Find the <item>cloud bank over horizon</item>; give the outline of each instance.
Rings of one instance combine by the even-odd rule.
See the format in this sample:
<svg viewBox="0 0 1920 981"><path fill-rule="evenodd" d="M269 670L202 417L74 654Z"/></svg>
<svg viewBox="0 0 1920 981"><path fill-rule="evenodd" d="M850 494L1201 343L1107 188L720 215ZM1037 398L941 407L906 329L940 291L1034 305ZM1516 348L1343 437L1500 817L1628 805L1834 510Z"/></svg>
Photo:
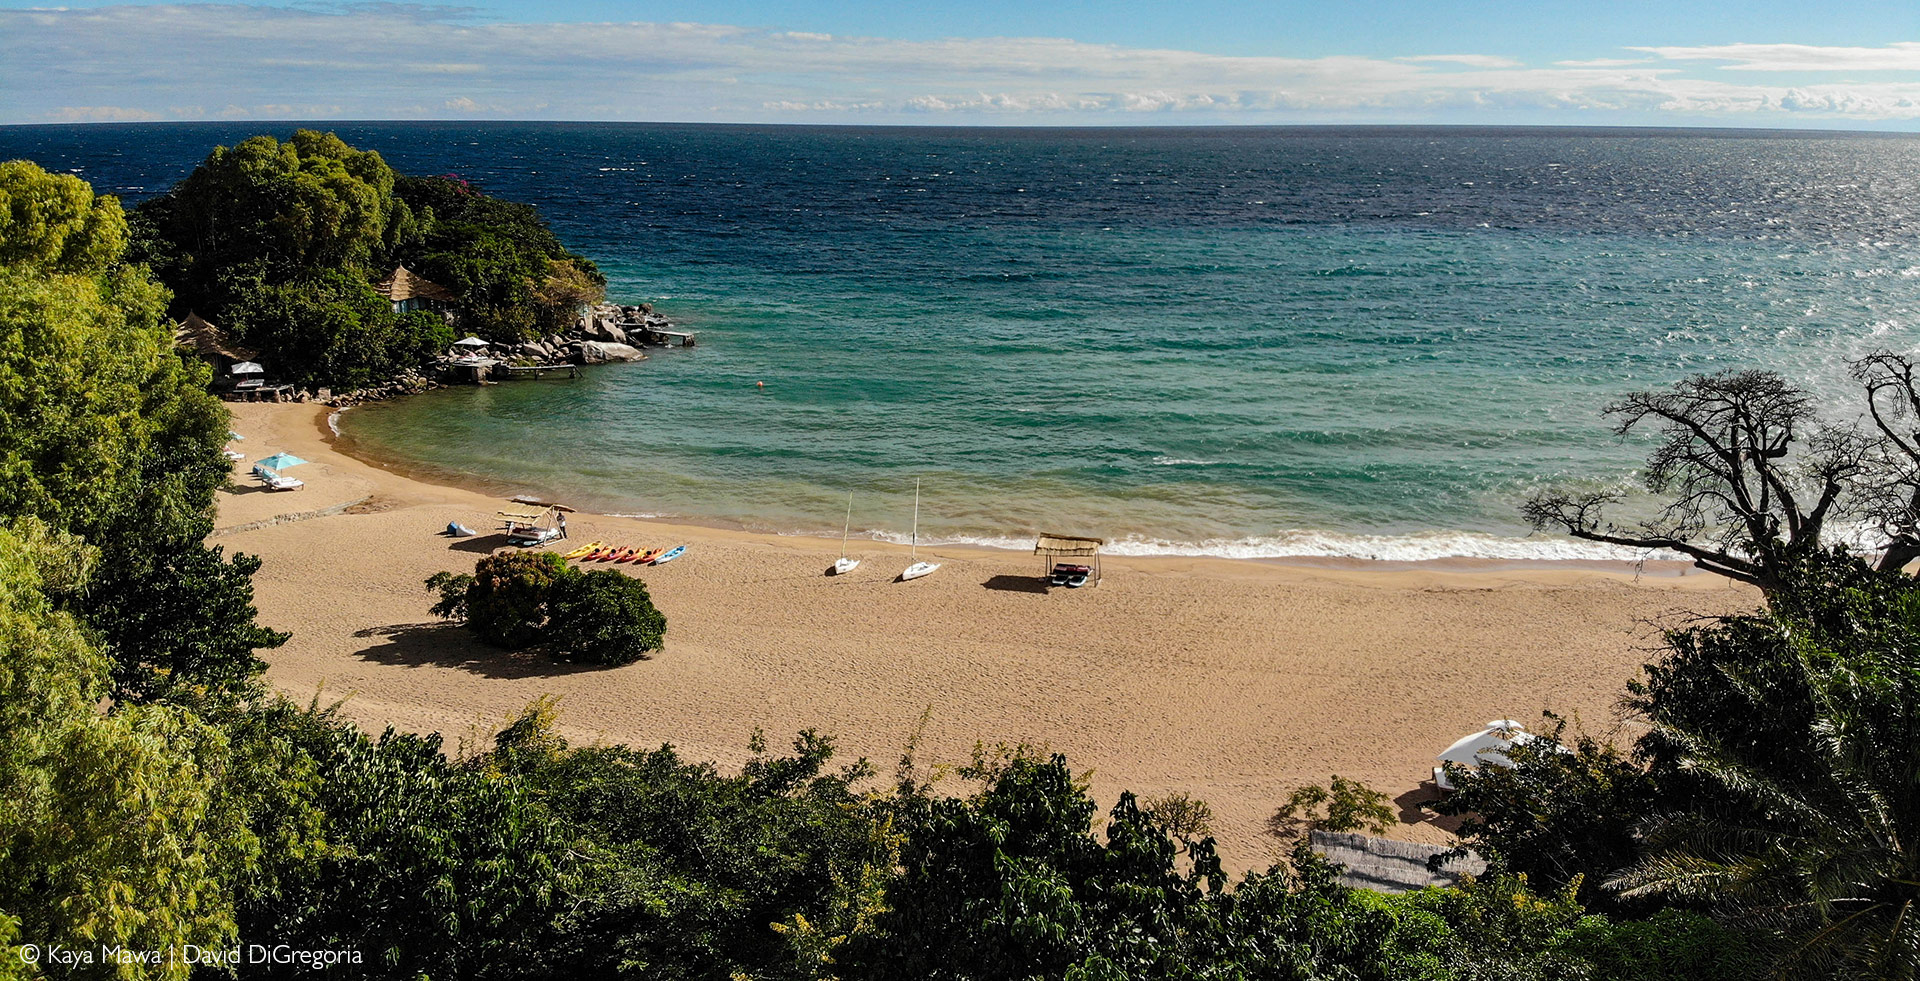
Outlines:
<svg viewBox="0 0 1920 981"><path fill-rule="evenodd" d="M699 23L503 23L459 7L382 3L319 8L208 4L0 11L0 123L223 119L524 119L947 124L1510 123L1793 126L1911 128L1920 117L1920 41L1858 47L1739 43L1595 50L1594 57L1529 65L1509 52L1444 50L1387 56L1247 57L1026 36L906 40Z"/></svg>

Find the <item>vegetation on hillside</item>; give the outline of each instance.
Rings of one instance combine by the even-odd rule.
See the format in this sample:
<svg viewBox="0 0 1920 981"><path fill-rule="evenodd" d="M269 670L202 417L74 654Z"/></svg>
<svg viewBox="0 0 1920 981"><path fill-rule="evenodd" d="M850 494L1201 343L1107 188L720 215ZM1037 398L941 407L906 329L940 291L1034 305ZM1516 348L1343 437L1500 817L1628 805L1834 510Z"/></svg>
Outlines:
<svg viewBox="0 0 1920 981"><path fill-rule="evenodd" d="M224 329L235 343L257 351L277 378L303 385L361 386L411 368L446 350L458 331L497 341L519 341L561 329L575 321L580 305L603 298L605 281L592 262L566 250L532 207L490 197L460 179L397 175L376 152L356 150L332 134L301 129L284 143L265 135L214 150L183 182L135 210L132 254L175 294L170 312L178 319L193 311ZM457 294L451 325L437 313L397 313L373 286L402 265Z"/></svg>
<svg viewBox="0 0 1920 981"><path fill-rule="evenodd" d="M756 733L749 762L733 773L662 748L568 744L543 699L466 757L448 753L437 736L363 732L323 705L292 705L262 688L257 653L285 637L255 622L250 577L258 562L204 546L227 421L199 366L171 352L166 289L124 251L124 218L79 181L14 162L0 170L0 583L0 978L213 976L175 959L66 968L41 961L42 951L283 945L348 958L325 975L376 979L611 977L710 979L1253 979L1439 981L1559 979L1912 978L1920 969L1915 853L1920 727L1920 587L1827 546L1768 551L1769 542L1717 539L1743 555L1768 555L1766 609L1676 629L1628 700L1648 727L1629 748L1558 734L1569 752L1516 746L1516 767L1470 775L1442 809L1471 815L1464 837L1493 863L1480 881L1393 897L1348 889L1310 850L1236 881L1222 868L1199 801L1121 796L1104 812L1063 758L1026 747L987 752L938 781L909 754L889 781L812 731L778 754ZM290 151L262 145L238 155L312 205L259 211L248 242L349 264L392 247L377 162L308 137ZM645 640L644 588L514 555L444 594L446 609L518 643L530 639L582 653L627 643L605 635L556 636L555 620L576 607L630 620ZM1302 819L1368 822L1381 802L1339 781L1293 802ZM230 973L249 978L313 976L299 964L242 962Z"/></svg>

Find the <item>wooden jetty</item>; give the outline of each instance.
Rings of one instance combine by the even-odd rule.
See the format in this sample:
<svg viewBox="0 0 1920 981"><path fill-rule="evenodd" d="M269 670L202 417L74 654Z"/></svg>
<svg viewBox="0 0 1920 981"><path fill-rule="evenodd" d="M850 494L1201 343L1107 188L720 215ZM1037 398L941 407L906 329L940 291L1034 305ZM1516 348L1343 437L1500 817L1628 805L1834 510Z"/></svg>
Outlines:
<svg viewBox="0 0 1920 981"><path fill-rule="evenodd" d="M504 372L500 377L505 379L544 378L550 373L563 372L567 378L578 378L578 366L570 363L553 363L537 365L519 365L503 364L497 369Z"/></svg>
<svg viewBox="0 0 1920 981"><path fill-rule="evenodd" d="M615 324L625 332L630 340L638 339L639 343L663 347L671 346L676 339L682 347L696 346L696 333L688 331L679 331L660 328L644 322L622 321Z"/></svg>

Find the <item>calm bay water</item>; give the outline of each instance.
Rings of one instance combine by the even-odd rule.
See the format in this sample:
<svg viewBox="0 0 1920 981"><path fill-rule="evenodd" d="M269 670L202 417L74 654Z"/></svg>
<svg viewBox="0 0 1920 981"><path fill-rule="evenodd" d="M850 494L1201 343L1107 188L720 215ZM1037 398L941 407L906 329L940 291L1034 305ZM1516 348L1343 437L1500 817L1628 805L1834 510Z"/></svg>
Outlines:
<svg viewBox="0 0 1920 981"><path fill-rule="evenodd" d="M1554 538L1528 538L1515 507L1543 480L1628 481L1645 448L1611 438L1597 408L1616 394L1722 368L1772 367L1825 394L1850 415L1844 361L1877 347L1913 348L1920 325L1920 140L1895 137L1512 130L900 130L609 125L354 124L329 127L409 173L459 173L496 194L537 204L571 247L600 261L615 299L646 301L700 334L700 346L589 372L583 379L457 389L347 412L339 424L357 446L432 473L548 492L595 509L715 520L789 534L837 532L847 491L855 493L855 527L884 538L906 534L915 477L924 479L922 539L1014 543L1041 529L1121 539L1120 551L1274 555L1574 557L1595 554ZM264 127L195 125L0 128L0 157L25 156L135 200L179 180L214 143L230 143Z"/></svg>

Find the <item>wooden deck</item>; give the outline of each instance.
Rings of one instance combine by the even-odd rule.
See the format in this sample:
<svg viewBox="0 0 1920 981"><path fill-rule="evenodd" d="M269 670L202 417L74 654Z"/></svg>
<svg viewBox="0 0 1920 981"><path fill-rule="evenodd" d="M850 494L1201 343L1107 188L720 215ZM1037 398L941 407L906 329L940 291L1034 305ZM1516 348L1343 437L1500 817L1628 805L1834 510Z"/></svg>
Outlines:
<svg viewBox="0 0 1920 981"><path fill-rule="evenodd" d="M662 329L651 326L643 322L622 321L616 324L627 334L630 340L638 338L640 343L661 346L672 346L673 341L678 340L682 347L696 346L697 336L694 332Z"/></svg>

